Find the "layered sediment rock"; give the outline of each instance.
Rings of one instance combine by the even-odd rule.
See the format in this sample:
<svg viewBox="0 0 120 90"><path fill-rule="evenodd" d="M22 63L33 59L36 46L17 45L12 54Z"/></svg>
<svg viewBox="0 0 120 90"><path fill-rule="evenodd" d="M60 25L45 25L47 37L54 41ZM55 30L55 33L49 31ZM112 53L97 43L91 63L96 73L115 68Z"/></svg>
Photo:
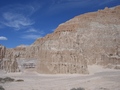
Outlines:
<svg viewBox="0 0 120 90"><path fill-rule="evenodd" d="M4 46L0 45L0 69L2 69L2 63L3 59L5 56L6 48Z"/></svg>
<svg viewBox="0 0 120 90"><path fill-rule="evenodd" d="M45 37L43 42L40 46L39 55L38 53L39 59L38 68L38 72L43 73L88 73L87 68L87 61L84 56L82 52L82 49L77 45L76 38L77 36L75 32L63 32L59 33L53 34L53 36L47 36Z"/></svg>
<svg viewBox="0 0 120 90"><path fill-rule="evenodd" d="M3 57L4 59L6 48L4 46L0 45L0 61L2 61Z"/></svg>
<svg viewBox="0 0 120 90"><path fill-rule="evenodd" d="M120 65L120 6L116 6L118 7L110 8L105 8L104 10L100 10L96 12L88 13L78 16L75 17L66 22L59 25L53 33L46 36L42 38L37 39L32 45L25 47L27 46L20 46L13 49L7 49L5 54L3 53L3 49L1 49L3 54L1 54L1 56L9 59L13 62L17 60L29 59L33 58L37 60L38 60L37 67L37 71L40 73L49 73L53 74L58 73L71 73L69 74L76 73L82 73L84 74L89 73L87 65L98 64L103 66L112 65ZM16 64L11 65L14 66L18 64ZM11 71L14 71L18 68L14 68L16 69Z"/></svg>
<svg viewBox="0 0 120 90"><path fill-rule="evenodd" d="M1 50L0 56L2 56L0 62L0 69L5 70L7 72L14 72L18 71L18 65L16 59L17 55L13 55L12 49L7 49L3 46L0 47L2 47Z"/></svg>
<svg viewBox="0 0 120 90"><path fill-rule="evenodd" d="M27 67L31 67L29 68L34 67L35 67L36 63L36 59L37 55L36 53L37 53L36 47L27 46L23 45L19 45L21 46L17 46L16 48L12 48L8 49L10 48L6 48L3 46L1 46L0 51L0 58L1 56L0 61L1 61L0 64L0 69L2 69L6 71L7 72L18 72L26 68ZM27 64L25 67L26 62Z"/></svg>
<svg viewBox="0 0 120 90"><path fill-rule="evenodd" d="M33 45L38 45L40 46L39 53L39 61L37 70L41 73L88 73L87 69L87 65L97 64L105 66L109 64L115 64L119 65L120 63L120 6L114 8L108 9L110 8L105 8L104 10L100 10L97 12L89 13L74 17L74 18L64 23L59 25L55 32L46 36L46 37L36 40Z"/></svg>

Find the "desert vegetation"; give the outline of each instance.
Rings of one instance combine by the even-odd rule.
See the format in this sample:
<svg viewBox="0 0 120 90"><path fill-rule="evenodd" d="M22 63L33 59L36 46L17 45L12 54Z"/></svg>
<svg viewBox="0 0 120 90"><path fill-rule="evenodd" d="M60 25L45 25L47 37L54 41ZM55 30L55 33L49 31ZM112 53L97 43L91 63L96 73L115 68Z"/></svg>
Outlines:
<svg viewBox="0 0 120 90"><path fill-rule="evenodd" d="M84 88L80 87L78 88L73 88L70 90L86 90Z"/></svg>

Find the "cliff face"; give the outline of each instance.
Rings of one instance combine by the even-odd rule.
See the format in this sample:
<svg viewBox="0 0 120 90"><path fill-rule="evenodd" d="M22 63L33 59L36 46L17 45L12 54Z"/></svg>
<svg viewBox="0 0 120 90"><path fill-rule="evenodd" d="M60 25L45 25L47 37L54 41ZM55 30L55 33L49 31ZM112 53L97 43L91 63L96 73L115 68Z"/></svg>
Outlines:
<svg viewBox="0 0 120 90"><path fill-rule="evenodd" d="M6 71L7 72L18 72L22 70L24 68L25 70L26 66L23 67L23 65L25 65L27 63L29 66L29 63L26 62L29 62L34 64L32 66L30 65L30 67L33 67L35 66L35 64L37 57L38 53L37 55L37 48L36 50L37 46L33 47L34 46L29 46L19 45L21 46L17 46L16 48L12 48L8 49L10 48L5 48L4 46L0 46L0 69L2 69Z"/></svg>
<svg viewBox="0 0 120 90"><path fill-rule="evenodd" d="M14 72L19 71L18 64L16 60L16 57L18 56L14 55L13 54L12 49L8 49L4 46L0 45L0 69L5 70L7 72Z"/></svg>
<svg viewBox="0 0 120 90"><path fill-rule="evenodd" d="M110 9L108 8L103 9L105 10L100 10L96 12L83 14L84 15L77 16L70 20L66 22L59 25L53 33L46 36L42 38L37 39L32 45L25 47L27 46L19 46L13 49L7 49L5 53L3 51L5 50L1 49L0 50L0 58L2 61L1 57L4 57L11 60L16 64L11 65L11 67L17 65L16 60L20 61L24 59L28 60L30 59L34 59L38 60L37 65L37 71L40 73L53 73L51 74L60 73L82 73L84 74L89 73L87 65L98 64L103 66L114 65L120 65L120 6L118 6ZM16 70L12 69L13 71L17 71L18 70L17 66L15 69Z"/></svg>
<svg viewBox="0 0 120 90"><path fill-rule="evenodd" d="M2 61L5 56L5 54L6 48L4 46L0 45L0 61Z"/></svg>
<svg viewBox="0 0 120 90"><path fill-rule="evenodd" d="M87 65L95 64L99 64L105 66L109 65L110 64L115 65L120 64L120 6L114 8L108 9L110 8L105 8L104 10L100 10L97 12L89 13L74 17L74 18L64 23L59 25L55 32L43 38L39 39L34 42L33 46L38 45L40 49L38 54L39 58L39 62L37 66L37 71L41 73L88 73L87 69Z"/></svg>

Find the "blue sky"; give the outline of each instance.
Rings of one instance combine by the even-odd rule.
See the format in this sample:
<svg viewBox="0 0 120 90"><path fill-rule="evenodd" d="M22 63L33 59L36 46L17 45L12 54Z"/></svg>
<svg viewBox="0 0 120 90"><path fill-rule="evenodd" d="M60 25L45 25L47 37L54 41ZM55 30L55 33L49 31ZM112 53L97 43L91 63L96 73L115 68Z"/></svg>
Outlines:
<svg viewBox="0 0 120 90"><path fill-rule="evenodd" d="M120 0L1 0L0 5L0 44L1 44L9 48L12 48L22 44L29 45L33 43L37 38L43 37L47 34L52 33L58 25L76 16L84 13L96 11L100 9L104 9L106 7L113 7L117 5L120 5Z"/></svg>

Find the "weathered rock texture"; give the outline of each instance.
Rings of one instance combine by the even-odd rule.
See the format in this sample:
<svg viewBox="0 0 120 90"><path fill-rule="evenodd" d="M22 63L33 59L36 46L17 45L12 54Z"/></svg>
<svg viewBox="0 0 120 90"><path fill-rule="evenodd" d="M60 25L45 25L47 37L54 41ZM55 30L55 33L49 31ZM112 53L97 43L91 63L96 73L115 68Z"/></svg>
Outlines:
<svg viewBox="0 0 120 90"><path fill-rule="evenodd" d="M1 45L0 50L0 69L2 69L6 71L7 72L18 72L24 69L29 66L30 68L35 67L36 59L37 55L36 57L37 53L36 55L37 52L36 47L27 46L21 45L15 48L10 48L12 49L6 48L5 47ZM26 67L25 65L26 63Z"/></svg>
<svg viewBox="0 0 120 90"><path fill-rule="evenodd" d="M6 48L4 46L0 45L0 70L2 67L2 63L3 59L5 56Z"/></svg>
<svg viewBox="0 0 120 90"><path fill-rule="evenodd" d="M17 55L14 55L12 51L12 49L7 49L3 46L1 46L0 53L1 51L0 56L1 56L0 65L0 69L2 69L8 72L14 72L18 71L18 65L16 59Z"/></svg>
<svg viewBox="0 0 120 90"><path fill-rule="evenodd" d="M64 23L59 25L57 29L53 32L55 33L50 34L43 38L41 38L35 41L33 45L37 45L40 47L39 50L38 57L39 55L39 61L37 69L38 72L43 73L88 73L87 69L87 65L97 64L105 66L109 64L118 65L120 64L120 6L114 8L108 9L110 8L105 8L104 10L100 10L97 12L89 13L74 17L74 18Z"/></svg>
<svg viewBox="0 0 120 90"><path fill-rule="evenodd" d="M0 45L0 61L2 61L3 57L4 59L6 48L4 46Z"/></svg>
<svg viewBox="0 0 120 90"><path fill-rule="evenodd" d="M103 66L112 65L120 65L120 6L116 6L118 7L110 8L105 8L104 10L100 10L96 12L84 14L83 15L77 16L70 20L66 22L59 25L53 33L46 36L42 38L37 39L32 45L25 47L27 46L20 46L13 49L7 49L5 53L3 51L5 50L1 49L0 50L0 58L2 61L1 57L4 57L10 60L12 60L12 63L14 62L15 64L10 64L11 66L9 67L14 67L14 69L9 69L9 71L17 71L19 65L17 65L16 60L16 59L20 61L24 59L28 60L32 58L36 59L38 60L37 67L37 71L40 73L49 73L53 74L58 73L71 73L69 74L76 73L81 73L86 74L84 73L89 73L87 65L98 64ZM8 67L10 65L7 65L7 69ZM17 67L15 67L16 64Z"/></svg>

